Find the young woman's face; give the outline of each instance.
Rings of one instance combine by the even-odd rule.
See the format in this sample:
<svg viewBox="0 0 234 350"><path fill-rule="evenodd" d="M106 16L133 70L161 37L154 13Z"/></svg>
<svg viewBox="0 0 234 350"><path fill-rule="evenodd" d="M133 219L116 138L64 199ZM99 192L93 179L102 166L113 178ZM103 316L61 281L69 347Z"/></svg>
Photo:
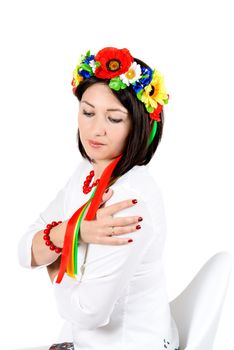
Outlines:
<svg viewBox="0 0 234 350"><path fill-rule="evenodd" d="M78 124L81 142L87 154L91 159L98 160L104 160L106 161L111 160L118 156L124 150L129 132L131 128L131 121L127 110L114 95L109 87L101 83L96 83L88 88L83 94L80 104L78 119ZM97 142L103 144L98 146L91 142Z"/></svg>

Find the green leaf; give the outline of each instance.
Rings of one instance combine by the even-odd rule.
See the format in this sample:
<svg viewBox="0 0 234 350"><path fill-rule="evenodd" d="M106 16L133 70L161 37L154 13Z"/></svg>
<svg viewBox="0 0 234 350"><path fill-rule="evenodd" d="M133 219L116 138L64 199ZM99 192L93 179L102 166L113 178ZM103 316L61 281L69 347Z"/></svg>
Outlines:
<svg viewBox="0 0 234 350"><path fill-rule="evenodd" d="M151 113L155 110L154 109L152 106L149 106L147 107L146 108L149 113Z"/></svg>
<svg viewBox="0 0 234 350"><path fill-rule="evenodd" d="M121 89L124 89L128 86L126 84L121 81Z"/></svg>
<svg viewBox="0 0 234 350"><path fill-rule="evenodd" d="M144 89L141 90L136 94L137 98L141 101L143 90Z"/></svg>
<svg viewBox="0 0 234 350"><path fill-rule="evenodd" d="M95 66L97 69L100 65L101 67L101 63L98 61L95 62Z"/></svg>
<svg viewBox="0 0 234 350"><path fill-rule="evenodd" d="M88 50L85 56L88 57L90 56L90 50Z"/></svg>
<svg viewBox="0 0 234 350"><path fill-rule="evenodd" d="M122 82L120 78L118 77L114 77L116 78L112 78L109 83L109 87L112 89L116 90L117 91L121 89Z"/></svg>
<svg viewBox="0 0 234 350"><path fill-rule="evenodd" d="M87 71L92 74L93 73L92 69L88 64L84 63L83 64L82 63L80 67L82 68L82 69Z"/></svg>

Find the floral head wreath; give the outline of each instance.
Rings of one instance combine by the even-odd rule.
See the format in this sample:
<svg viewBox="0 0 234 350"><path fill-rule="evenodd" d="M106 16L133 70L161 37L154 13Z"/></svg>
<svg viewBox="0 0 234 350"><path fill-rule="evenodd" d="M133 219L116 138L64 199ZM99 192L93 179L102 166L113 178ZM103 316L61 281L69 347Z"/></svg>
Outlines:
<svg viewBox="0 0 234 350"><path fill-rule="evenodd" d="M151 143L156 133L157 124L160 120L160 113L163 109L163 105L168 103L169 96L166 91L163 77L158 70L144 67L135 62L128 49L125 48L119 49L112 47L106 47L101 50L95 55L91 54L89 50L86 54L81 56L77 65L73 72L72 86L74 95L80 82L92 76L102 79L109 79L109 87L114 90L124 89L129 87L133 89L136 94L137 99L144 103L146 109L150 116L154 121L149 140L149 144Z"/></svg>

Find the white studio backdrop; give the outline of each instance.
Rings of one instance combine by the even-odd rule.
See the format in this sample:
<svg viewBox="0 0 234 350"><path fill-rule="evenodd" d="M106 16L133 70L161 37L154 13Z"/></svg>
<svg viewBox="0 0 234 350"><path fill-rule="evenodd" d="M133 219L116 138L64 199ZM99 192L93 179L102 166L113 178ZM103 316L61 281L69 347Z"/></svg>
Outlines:
<svg viewBox="0 0 234 350"><path fill-rule="evenodd" d="M233 19L231 1L156 1L119 1L114 3L107 1L53 1L7 0L0 2L0 22L1 44L0 64L1 168L1 271L0 338L1 348L10 350L19 347L53 343L57 336L61 321L56 309L50 282L45 270L30 271L20 267L17 258L17 246L19 239L65 183L81 159L76 143L77 116L78 104L71 91L71 76L79 55L91 49L94 53L105 46L126 47L136 57L157 68L164 74L170 100L165 109L165 127L162 141L150 166L150 170L159 184L163 193L166 212L168 233L164 256L169 299L173 299L187 284L209 257L219 251L228 251L234 254L233 223L234 174L233 165L233 141L234 113L233 102L234 60L232 47ZM215 343L214 349L218 350L230 347L234 321L233 314L234 277L232 275Z"/></svg>

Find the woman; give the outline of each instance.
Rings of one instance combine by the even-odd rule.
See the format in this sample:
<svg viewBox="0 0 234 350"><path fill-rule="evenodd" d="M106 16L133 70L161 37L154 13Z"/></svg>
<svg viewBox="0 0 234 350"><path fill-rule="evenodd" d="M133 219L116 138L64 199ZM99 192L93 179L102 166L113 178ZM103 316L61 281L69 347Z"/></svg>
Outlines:
<svg viewBox="0 0 234 350"><path fill-rule="evenodd" d="M46 266L52 281L59 312L66 322L60 338L63 344L54 344L50 349L141 350L175 350L179 348L177 327L171 315L167 295L162 256L165 239L165 222L163 204L159 188L149 173L147 165L155 152L162 136L163 124L163 105L167 103L168 98L161 74L130 54L128 50L108 47L101 50L95 55L91 55L89 51L81 57L74 71L72 80L73 92L80 102L78 121L78 146L83 159L65 186L31 226L22 238L19 245L19 258L21 265L32 268Z"/></svg>

